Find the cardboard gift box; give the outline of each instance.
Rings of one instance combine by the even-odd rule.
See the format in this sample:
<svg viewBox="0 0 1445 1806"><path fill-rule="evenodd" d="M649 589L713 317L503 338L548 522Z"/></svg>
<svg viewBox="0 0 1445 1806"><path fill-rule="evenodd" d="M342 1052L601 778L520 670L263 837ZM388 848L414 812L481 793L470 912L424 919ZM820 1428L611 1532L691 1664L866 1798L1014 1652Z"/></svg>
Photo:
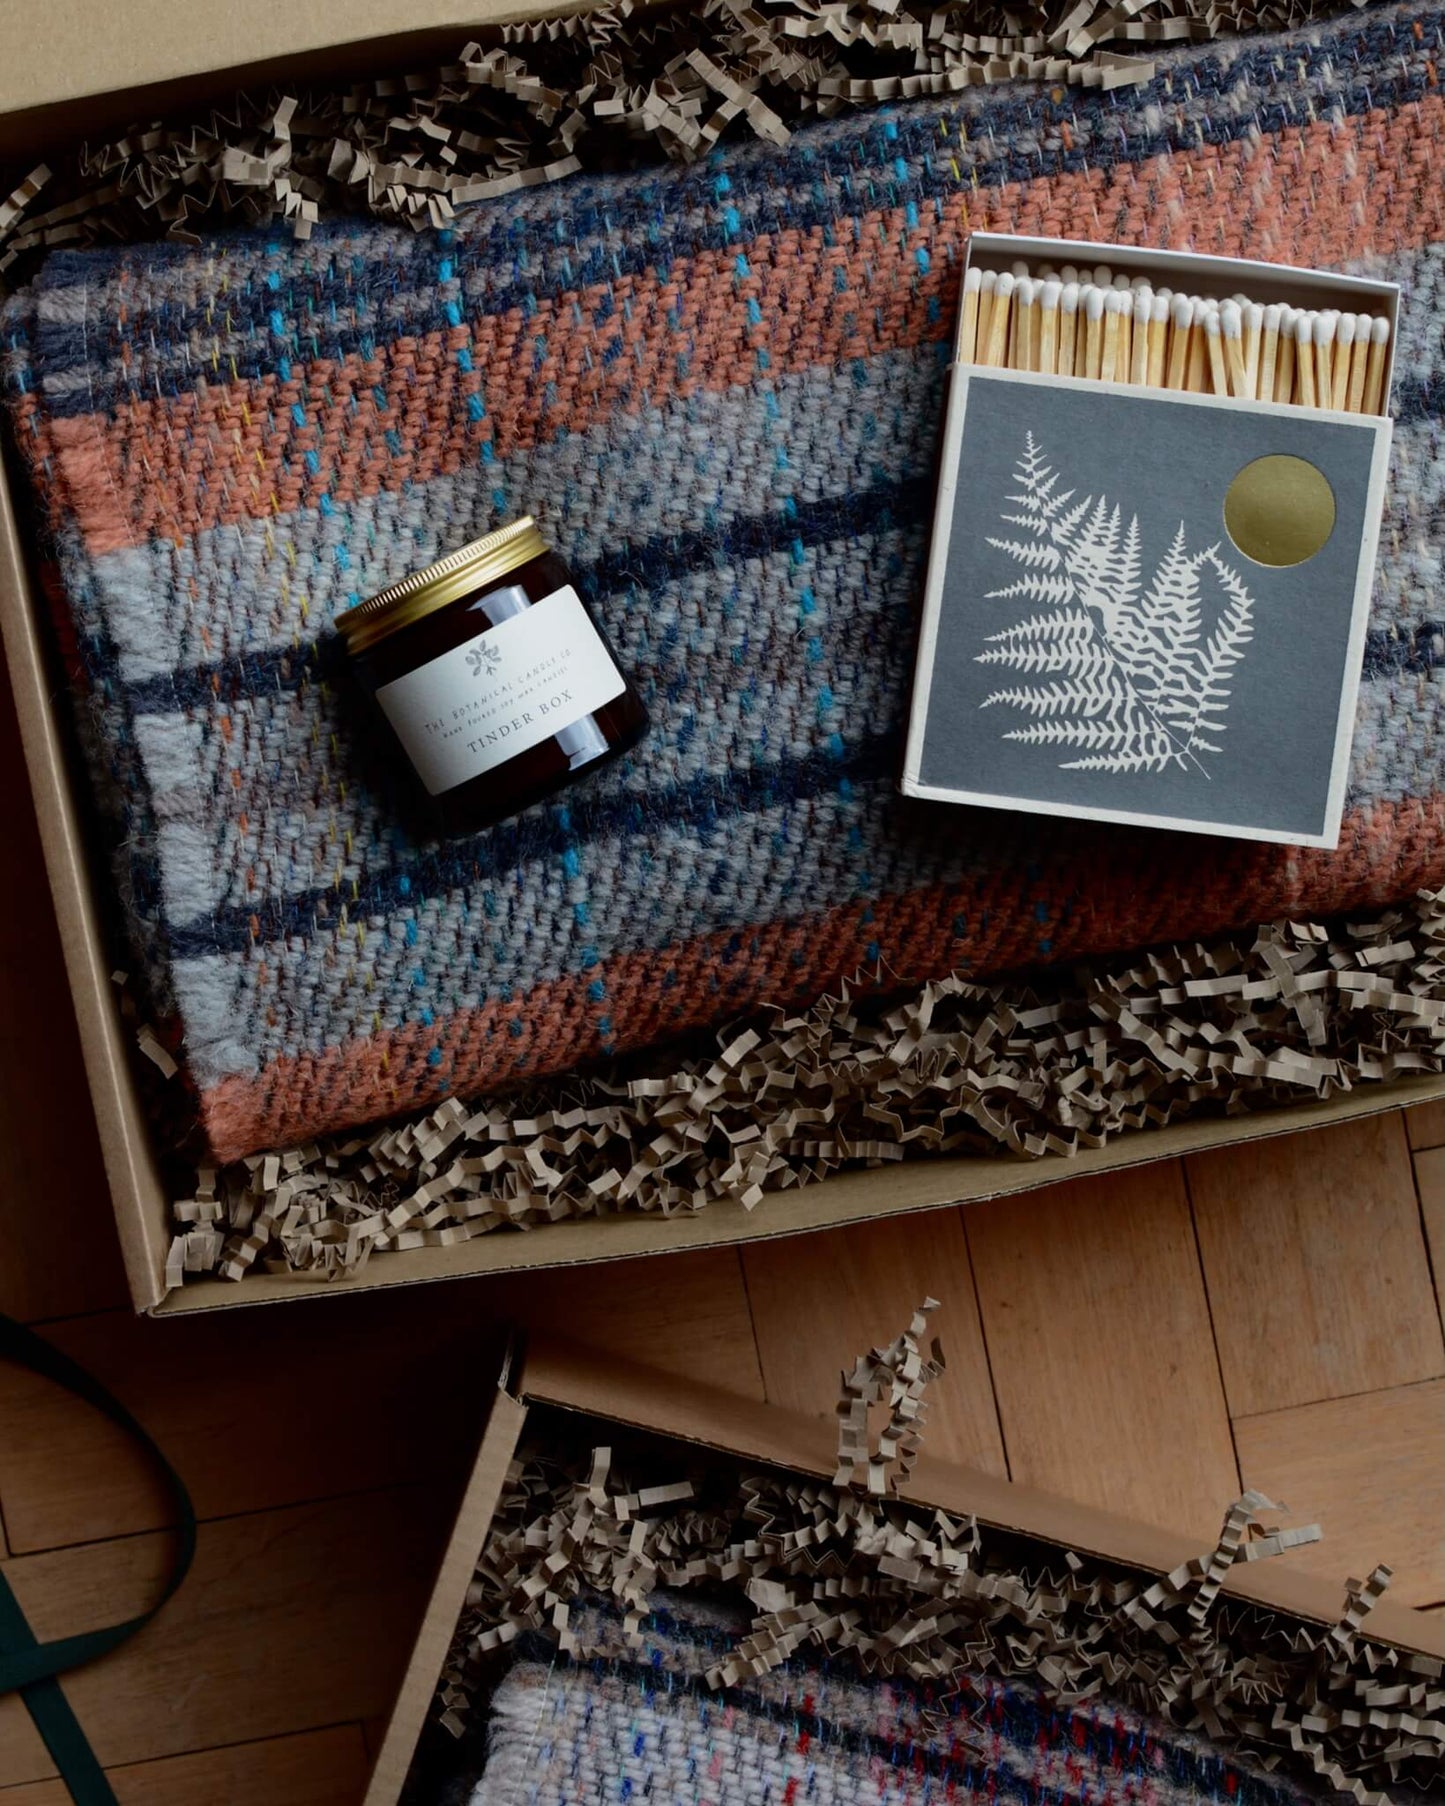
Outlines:
<svg viewBox="0 0 1445 1806"><path fill-rule="evenodd" d="M137 16L78 0L34 31L14 37L0 66L0 155L18 165L122 122L225 93L241 82L257 86L384 69L454 51L466 28L554 11L545 0L479 0L461 24L438 0L410 8L405 36L387 30L394 17L373 0L360 7L324 0L309 8L276 9L249 0L213 17L168 0ZM168 1291L165 1266L173 1235L172 1202L133 1072L132 1032L121 1018L100 902L108 877L86 840L82 784L68 745L65 696L52 667L44 603L22 541L11 489L0 487L0 621L25 755L132 1298L138 1310L168 1313L317 1295L335 1288L327 1277L254 1274L239 1284L213 1278ZM1030 1189L1036 1185L1329 1123L1445 1095L1445 1077L1376 1085L1273 1113L1185 1123L1126 1136L1069 1160L940 1159L852 1172L770 1196L754 1211L732 1201L672 1217L637 1213L555 1223L539 1234L489 1233L450 1247L424 1247L375 1259L345 1284L368 1287L680 1250L778 1236ZM1372 422L1354 429L1379 440L1388 423Z"/></svg>
<svg viewBox="0 0 1445 1806"><path fill-rule="evenodd" d="M508 1355L447 1548L375 1764L363 1806L394 1806L401 1797L478 1560L494 1517L508 1469L536 1412L554 1410L574 1421L578 1437L604 1445L621 1429L634 1430L815 1480L833 1480L841 1443L835 1423L745 1399L647 1368L608 1361L559 1340L534 1338ZM1025 1538L1038 1559L1061 1562L1067 1551L1158 1578L1205 1553L1189 1538L923 1454L898 1486L895 1497ZM1291 1568L1285 1559L1236 1562L1222 1576L1223 1593L1309 1625L1333 1626L1341 1619L1341 1588ZM1369 1642L1445 1659L1445 1625L1385 1599L1371 1610L1360 1633Z"/></svg>

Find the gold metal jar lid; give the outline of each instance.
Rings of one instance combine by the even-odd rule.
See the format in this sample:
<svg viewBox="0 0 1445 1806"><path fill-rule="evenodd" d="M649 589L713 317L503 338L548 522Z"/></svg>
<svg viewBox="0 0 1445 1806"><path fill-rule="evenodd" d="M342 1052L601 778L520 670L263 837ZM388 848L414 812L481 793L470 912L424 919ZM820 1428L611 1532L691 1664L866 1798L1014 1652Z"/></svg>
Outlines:
<svg viewBox="0 0 1445 1806"><path fill-rule="evenodd" d="M353 654L546 552L547 548L532 517L525 516L404 577L337 617L335 624Z"/></svg>

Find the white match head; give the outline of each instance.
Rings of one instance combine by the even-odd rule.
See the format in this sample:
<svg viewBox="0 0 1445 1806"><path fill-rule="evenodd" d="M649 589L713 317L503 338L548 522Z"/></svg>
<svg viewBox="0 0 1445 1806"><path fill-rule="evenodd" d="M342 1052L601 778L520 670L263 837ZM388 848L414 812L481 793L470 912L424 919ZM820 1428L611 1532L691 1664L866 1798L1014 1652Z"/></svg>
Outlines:
<svg viewBox="0 0 1445 1806"><path fill-rule="evenodd" d="M1077 281L1069 280L1062 285L1060 300L1060 306L1063 313L1073 314L1077 312L1080 295L1080 288Z"/></svg>
<svg viewBox="0 0 1445 1806"><path fill-rule="evenodd" d="M1113 283L1114 289L1121 293L1128 293L1133 288L1133 280L1126 274L1122 272L1114 276Z"/></svg>
<svg viewBox="0 0 1445 1806"><path fill-rule="evenodd" d="M1111 267L1101 263L1093 269L1093 280L1100 289L1107 289L1113 285L1113 273Z"/></svg>
<svg viewBox="0 0 1445 1806"><path fill-rule="evenodd" d="M1016 279L1012 272L1001 272L997 278L996 295L998 299L1003 300L1011 297L1014 290Z"/></svg>
<svg viewBox="0 0 1445 1806"><path fill-rule="evenodd" d="M1336 326L1335 336L1338 343L1343 346L1353 345L1357 329L1357 317L1351 313L1343 313Z"/></svg>
<svg viewBox="0 0 1445 1806"><path fill-rule="evenodd" d="M1170 303L1170 313L1174 326L1179 330L1188 330L1192 324L1195 310L1193 300L1187 295L1175 294Z"/></svg>
<svg viewBox="0 0 1445 1806"><path fill-rule="evenodd" d="M1384 344L1390 336L1390 323L1387 317L1382 316L1374 319L1370 334L1371 343L1377 345Z"/></svg>
<svg viewBox="0 0 1445 1806"><path fill-rule="evenodd" d="M1061 282L1066 287L1071 284L1077 286L1081 279L1081 274L1077 267L1071 264L1065 264L1060 271Z"/></svg>
<svg viewBox="0 0 1445 1806"><path fill-rule="evenodd" d="M962 291L966 294L977 294L981 289L982 272L975 266L969 268L965 275Z"/></svg>
<svg viewBox="0 0 1445 1806"><path fill-rule="evenodd" d="M997 273L992 270L986 270L981 273L980 292L984 294L992 294L996 291L997 283Z"/></svg>
<svg viewBox="0 0 1445 1806"><path fill-rule="evenodd" d="M1246 294L1237 292L1228 298L1242 308L1249 303L1250 297Z"/></svg>
<svg viewBox="0 0 1445 1806"><path fill-rule="evenodd" d="M1154 291L1157 297L1161 297L1167 302L1172 301L1175 292L1170 286L1159 286Z"/></svg>
<svg viewBox="0 0 1445 1806"><path fill-rule="evenodd" d="M1203 317L1204 330L1208 336L1216 337L1220 335L1221 327L1220 310L1206 306Z"/></svg>
<svg viewBox="0 0 1445 1806"><path fill-rule="evenodd" d="M1097 286L1091 286L1083 291L1085 307L1086 319L1096 321L1103 317L1106 291Z"/></svg>
<svg viewBox="0 0 1445 1806"><path fill-rule="evenodd" d="M1296 312L1293 322L1294 334L1298 343L1304 347L1312 342L1313 331L1317 316L1312 310L1301 309Z"/></svg>
<svg viewBox="0 0 1445 1806"><path fill-rule="evenodd" d="M1166 323L1169 317L1170 305L1170 298L1162 293L1157 293L1152 300L1150 311L1150 318L1151 324L1160 325Z"/></svg>
<svg viewBox="0 0 1445 1806"><path fill-rule="evenodd" d="M1037 298L1039 285L1032 277L1022 276L1015 282L1014 295L1015 304L1020 307L1031 306Z"/></svg>
<svg viewBox="0 0 1445 1806"><path fill-rule="evenodd" d="M1017 278L1027 277L1030 273L1030 266L1025 260L1019 259L1013 262L1011 266L1011 273Z"/></svg>
<svg viewBox="0 0 1445 1806"><path fill-rule="evenodd" d="M1117 315L1124 311L1126 304L1120 292L1116 287L1103 292L1103 308L1106 315Z"/></svg>
<svg viewBox="0 0 1445 1806"><path fill-rule="evenodd" d="M1220 325L1223 336L1227 338L1240 338L1242 330L1242 309L1237 301L1230 299L1223 304L1220 310Z"/></svg>
<svg viewBox="0 0 1445 1806"><path fill-rule="evenodd" d="M1277 334L1280 328L1283 311L1281 304L1270 304L1263 309L1262 328L1264 332Z"/></svg>
<svg viewBox="0 0 1445 1806"><path fill-rule="evenodd" d="M1049 263L1042 263L1035 273L1040 282L1053 279L1057 273L1054 266Z"/></svg>
<svg viewBox="0 0 1445 1806"><path fill-rule="evenodd" d="M1332 342L1335 334L1336 321L1328 311L1317 315L1314 321L1312 335L1315 346L1323 346Z"/></svg>
<svg viewBox="0 0 1445 1806"><path fill-rule="evenodd" d="M1257 333L1262 330L1264 314L1264 308L1262 304L1250 302L1242 310L1243 323L1247 332Z"/></svg>
<svg viewBox="0 0 1445 1806"><path fill-rule="evenodd" d="M1354 316L1356 323L1355 333L1356 339L1362 342L1368 342L1371 333L1373 322L1373 317L1367 313L1361 312Z"/></svg>
<svg viewBox="0 0 1445 1806"><path fill-rule="evenodd" d="M1041 306L1047 311L1056 311L1059 306L1063 285L1057 278L1051 277L1043 282L1041 292Z"/></svg>
<svg viewBox="0 0 1445 1806"><path fill-rule="evenodd" d="M1153 298L1152 291L1146 288L1142 288L1134 292L1132 300L1132 311L1134 320L1140 324L1147 324L1151 314Z"/></svg>

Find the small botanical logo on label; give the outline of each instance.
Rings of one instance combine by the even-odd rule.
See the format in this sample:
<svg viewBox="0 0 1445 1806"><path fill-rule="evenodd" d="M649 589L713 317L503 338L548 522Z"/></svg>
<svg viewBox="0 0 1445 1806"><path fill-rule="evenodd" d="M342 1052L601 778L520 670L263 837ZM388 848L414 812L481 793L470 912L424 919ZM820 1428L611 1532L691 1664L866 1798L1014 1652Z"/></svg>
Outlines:
<svg viewBox="0 0 1445 1806"><path fill-rule="evenodd" d="M500 665L502 655L499 649L485 641L467 650L466 661L473 677L480 677Z"/></svg>
<svg viewBox="0 0 1445 1806"><path fill-rule="evenodd" d="M1216 545L1191 553L1182 521L1146 587L1137 515L1123 525L1121 509L1100 496L1075 500L1075 490L1059 490L1059 479L1030 432L1003 520L1022 530L1018 538L987 537L987 543L1023 568L1023 576L987 594L991 600L1042 605L1041 611L987 636L977 662L1048 680L994 690L979 706L1012 709L1032 719L1004 733L1003 739L1076 753L1060 761L1061 769L1126 774L1178 768L1209 776L1203 759L1220 754L1234 675L1252 638L1254 601L1237 571L1221 559Z"/></svg>

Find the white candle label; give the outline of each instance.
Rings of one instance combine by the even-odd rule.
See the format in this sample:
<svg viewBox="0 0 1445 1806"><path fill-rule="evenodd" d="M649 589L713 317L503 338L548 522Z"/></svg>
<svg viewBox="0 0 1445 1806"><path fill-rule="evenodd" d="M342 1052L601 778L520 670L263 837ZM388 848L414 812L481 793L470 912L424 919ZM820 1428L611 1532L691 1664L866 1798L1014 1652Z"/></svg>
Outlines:
<svg viewBox="0 0 1445 1806"><path fill-rule="evenodd" d="M624 693L625 683L575 591L569 584L516 615L376 690L377 699L430 794L440 795L547 740Z"/></svg>

